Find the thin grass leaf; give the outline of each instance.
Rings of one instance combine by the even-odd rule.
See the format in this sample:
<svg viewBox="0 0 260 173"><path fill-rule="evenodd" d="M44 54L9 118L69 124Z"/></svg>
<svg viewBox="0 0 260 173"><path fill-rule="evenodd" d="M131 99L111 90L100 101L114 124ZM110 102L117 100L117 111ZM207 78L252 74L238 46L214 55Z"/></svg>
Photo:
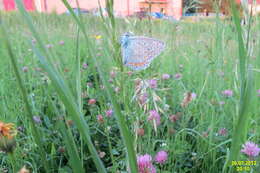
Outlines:
<svg viewBox="0 0 260 173"><path fill-rule="evenodd" d="M125 118L121 112L120 107L116 100L114 93L108 81L105 77L105 75L101 69L100 62L99 64L98 59L94 58L93 58L94 60L95 66L97 67L99 75L106 89L107 94L112 103L117 121L119 126L120 130L124 143L126 147L129 164L130 169L132 173L137 173L136 153L133 146L133 137L130 132L130 131L127 126ZM80 27L79 27L83 33L83 34L85 38L87 46L88 44L88 48L87 50L94 50L94 48L88 37L87 38L86 30L83 29L83 25L76 15L75 14L71 16L75 19L75 21ZM67 1L68 0L62 0L64 4L71 13L74 13L71 7ZM92 58L96 56L92 56L92 52L90 51L91 56Z"/></svg>
<svg viewBox="0 0 260 173"><path fill-rule="evenodd" d="M60 130L63 136L65 142L66 150L68 153L70 157L70 164L73 170L73 172L78 173L83 173L85 172L84 168L83 168L81 163L82 163L78 154L76 145L74 140L70 129L66 129L64 123L59 123Z"/></svg>
<svg viewBox="0 0 260 173"><path fill-rule="evenodd" d="M239 155L242 144L245 141L248 129L248 121L250 117L249 110L249 109L251 102L251 96L253 77L251 66L249 69L247 59L248 59L246 51L246 47L243 40L242 29L240 23L240 19L237 8L236 9L235 2L232 0L229 2L231 3L231 7L233 18L237 33L238 41L239 62L240 66L239 65L240 74L239 78L241 83L240 84L240 94L239 111L238 120L234 130L229 160L228 159L228 163L229 165L231 161L235 160L239 160ZM232 167L230 170L231 171Z"/></svg>
<svg viewBox="0 0 260 173"><path fill-rule="evenodd" d="M114 7L114 1L112 0L106 0L106 7L108 15L108 23L107 21L103 14L101 9L102 9L100 2L100 0L98 1L100 14L102 19L104 28L107 34L110 35L111 35L110 40L113 46L113 56L112 56L115 61L116 62L118 67L120 67L121 71L123 71L123 66L122 59L120 55L120 45L117 39L116 26L116 22L114 14L114 10L113 5ZM112 31L112 35L111 33Z"/></svg>
<svg viewBox="0 0 260 173"><path fill-rule="evenodd" d="M81 68L80 58L80 54L79 47L80 49L79 40L79 30L77 27L77 31L76 48L76 66L75 70L76 74L75 76L76 82L76 98L79 109L80 110L82 110L82 99L81 95L82 91L81 84L81 71L80 66Z"/></svg>
<svg viewBox="0 0 260 173"><path fill-rule="evenodd" d="M69 127L67 128L66 129L65 123L66 122L62 121L63 117L59 117L61 118L61 121L58 122L59 131L60 131L64 139L65 145L66 146L66 150L68 153L70 157L69 156L70 161L70 165L71 165L73 171L76 172L80 173L84 173L85 171L83 167L83 164L78 164L81 163L82 163L77 150L76 144L73 137L71 130L70 131ZM57 115L59 115L59 112L53 101L51 101L50 106L53 111Z"/></svg>
<svg viewBox="0 0 260 173"><path fill-rule="evenodd" d="M35 125L33 118L33 112L31 107L29 103L27 89L26 91L25 86L21 77L18 66L16 60L15 54L12 49L11 46L11 44L9 40L8 35L5 28L3 23L1 23L1 33L0 31L1 36L4 40L4 45L6 46L10 60L16 76L18 85L22 94L22 97L25 104L26 109L28 113L29 119L32 129L32 133L36 143L39 149L40 154L42 162L43 162L44 169L48 172L50 169L49 163L48 162L46 158L46 154L47 154L44 149L44 145L42 145L41 136L42 136L39 130L38 129Z"/></svg>
<svg viewBox="0 0 260 173"><path fill-rule="evenodd" d="M38 42L42 44L39 44L41 51L37 48L33 47L34 54L35 53L44 69L45 69L53 83L53 85L55 89L62 101L68 111L68 113L76 124L87 145L92 156L94 162L98 171L98 172L103 173L107 172L102 162L99 157L95 148L91 140L89 129L89 127L84 118L80 110L79 110L72 93L61 76L49 62L50 57L47 51L43 45L40 37L33 25L32 23L32 19L31 18L25 10L20 0L16 0L17 5L19 10L25 19L29 27L37 41ZM75 15L73 11L71 12Z"/></svg>
<svg viewBox="0 0 260 173"><path fill-rule="evenodd" d="M97 152L91 140L90 134L89 127L81 112L78 108L78 105L74 102L74 98L71 92L66 84L59 74L53 69L51 68L46 60L42 55L37 48L33 48L34 51L36 55L39 59L43 67L49 75L49 76L53 83L53 85L61 99L67 110L69 114L77 126L79 130L85 141L86 142L91 154L96 165L97 170L100 172L106 172L105 168L102 162L98 156Z"/></svg>

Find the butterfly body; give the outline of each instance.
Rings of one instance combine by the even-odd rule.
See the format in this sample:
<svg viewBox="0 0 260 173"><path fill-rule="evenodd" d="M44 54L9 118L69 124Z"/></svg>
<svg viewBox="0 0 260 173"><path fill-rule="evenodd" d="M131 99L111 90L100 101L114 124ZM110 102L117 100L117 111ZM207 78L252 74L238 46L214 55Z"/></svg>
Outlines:
<svg viewBox="0 0 260 173"><path fill-rule="evenodd" d="M121 38L121 47L123 62L124 65L132 69L133 70L143 70L150 66L152 60L156 57L164 50L165 46L164 42L152 38L140 36L133 36L132 34L126 33Z"/></svg>

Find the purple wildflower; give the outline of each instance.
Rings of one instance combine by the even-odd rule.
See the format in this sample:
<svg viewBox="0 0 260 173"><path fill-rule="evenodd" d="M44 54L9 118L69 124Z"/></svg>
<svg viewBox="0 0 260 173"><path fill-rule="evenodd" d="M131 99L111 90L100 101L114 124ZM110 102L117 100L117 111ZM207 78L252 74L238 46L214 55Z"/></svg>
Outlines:
<svg viewBox="0 0 260 173"><path fill-rule="evenodd" d="M222 136L226 136L227 134L227 129L225 128L221 128L220 130L219 128L218 135Z"/></svg>
<svg viewBox="0 0 260 173"><path fill-rule="evenodd" d="M224 105L226 103L224 101L220 101L219 104L220 105Z"/></svg>
<svg viewBox="0 0 260 173"><path fill-rule="evenodd" d="M49 49L53 47L53 45L51 44L47 44L46 47L47 48Z"/></svg>
<svg viewBox="0 0 260 173"><path fill-rule="evenodd" d="M192 100L196 99L197 95L196 93L192 92L191 94Z"/></svg>
<svg viewBox="0 0 260 173"><path fill-rule="evenodd" d="M175 123L179 118L177 115L174 114L169 117L169 118L171 122Z"/></svg>
<svg viewBox="0 0 260 173"><path fill-rule="evenodd" d="M29 68L26 66L25 65L22 69L22 71L26 73L27 71L28 73Z"/></svg>
<svg viewBox="0 0 260 173"><path fill-rule="evenodd" d="M146 131L142 128L138 128L136 131L137 135L140 136L144 136L145 132Z"/></svg>
<svg viewBox="0 0 260 173"><path fill-rule="evenodd" d="M254 143L249 141L247 142L243 145L243 150L242 148L241 152L246 154L247 156L251 157L255 157L259 155L260 151L260 149L257 144Z"/></svg>
<svg viewBox="0 0 260 173"><path fill-rule="evenodd" d="M260 89L259 90L258 88L257 93L260 98Z"/></svg>
<svg viewBox="0 0 260 173"><path fill-rule="evenodd" d="M135 86L136 87L138 87L141 83L142 80L138 78L134 80Z"/></svg>
<svg viewBox="0 0 260 173"><path fill-rule="evenodd" d="M62 40L60 42L59 40L59 45L64 45L65 42Z"/></svg>
<svg viewBox="0 0 260 173"><path fill-rule="evenodd" d="M40 117L38 116L33 116L33 119L35 123L40 124L42 121Z"/></svg>
<svg viewBox="0 0 260 173"><path fill-rule="evenodd" d="M113 115L113 111L114 110L110 109L106 111L106 115L107 117L111 117Z"/></svg>
<svg viewBox="0 0 260 173"><path fill-rule="evenodd" d="M182 78L182 74L180 73L178 73L174 75L174 78L177 80Z"/></svg>
<svg viewBox="0 0 260 173"><path fill-rule="evenodd" d="M32 44L36 44L36 40L34 39L32 39Z"/></svg>
<svg viewBox="0 0 260 173"><path fill-rule="evenodd" d="M89 99L88 102L89 105L94 105L96 102L96 100L94 99Z"/></svg>
<svg viewBox="0 0 260 173"><path fill-rule="evenodd" d="M163 80L166 80L170 78L170 75L168 74L163 74L162 77Z"/></svg>
<svg viewBox="0 0 260 173"><path fill-rule="evenodd" d="M88 65L87 63L83 63L82 67L83 65L83 69L85 69L89 66Z"/></svg>
<svg viewBox="0 0 260 173"><path fill-rule="evenodd" d="M117 77L116 76L116 72L115 71L111 71L110 73L110 77L113 78Z"/></svg>
<svg viewBox="0 0 260 173"><path fill-rule="evenodd" d="M139 101L141 105L143 105L147 102L148 98L148 94L146 93L144 93L139 96Z"/></svg>
<svg viewBox="0 0 260 173"><path fill-rule="evenodd" d="M222 94L227 97L232 97L233 95L233 91L229 89L222 91Z"/></svg>
<svg viewBox="0 0 260 173"><path fill-rule="evenodd" d="M97 114L97 120L99 123L103 123L104 121L103 116L99 114L98 116Z"/></svg>
<svg viewBox="0 0 260 173"><path fill-rule="evenodd" d="M128 76L130 76L134 73L131 71L129 71L127 72Z"/></svg>
<svg viewBox="0 0 260 173"><path fill-rule="evenodd" d="M156 154L155 159L156 162L161 164L165 163L168 157L168 156L167 152L162 150L163 151L160 151Z"/></svg>
<svg viewBox="0 0 260 173"><path fill-rule="evenodd" d="M157 127L159 124L160 126L160 117L159 113L155 110L151 110L149 113L148 120L149 121L155 120L156 122Z"/></svg>
<svg viewBox="0 0 260 173"><path fill-rule="evenodd" d="M149 87L154 89L157 88L157 80L156 79L152 79L148 81L149 85Z"/></svg>
<svg viewBox="0 0 260 173"><path fill-rule="evenodd" d="M152 163L152 157L148 154L144 154L146 155L141 155L137 157L138 171L138 173L156 173L156 170Z"/></svg>
<svg viewBox="0 0 260 173"><path fill-rule="evenodd" d="M87 86L89 87L93 87L93 83L91 82L87 82Z"/></svg>

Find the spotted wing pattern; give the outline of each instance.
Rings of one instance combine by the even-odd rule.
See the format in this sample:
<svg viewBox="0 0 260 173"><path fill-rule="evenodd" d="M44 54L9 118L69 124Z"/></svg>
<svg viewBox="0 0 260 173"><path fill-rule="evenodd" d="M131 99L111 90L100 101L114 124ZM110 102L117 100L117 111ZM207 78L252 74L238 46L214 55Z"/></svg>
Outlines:
<svg viewBox="0 0 260 173"><path fill-rule="evenodd" d="M165 46L164 42L152 38L135 36L130 36L128 37L124 37L122 48L123 62L124 64L133 70L142 70L147 68L155 57L156 57L164 50Z"/></svg>

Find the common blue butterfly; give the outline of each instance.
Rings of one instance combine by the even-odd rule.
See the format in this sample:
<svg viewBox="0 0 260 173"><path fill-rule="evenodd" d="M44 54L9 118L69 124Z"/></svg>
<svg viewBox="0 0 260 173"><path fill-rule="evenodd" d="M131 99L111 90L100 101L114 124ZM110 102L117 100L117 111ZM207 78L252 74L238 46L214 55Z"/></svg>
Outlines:
<svg viewBox="0 0 260 173"><path fill-rule="evenodd" d="M163 51L165 47L165 43L159 40L151 38L140 36L133 36L135 35L129 33L125 33L125 34L121 36L121 48L123 64L133 70L143 70L150 66L152 60L156 57Z"/></svg>

